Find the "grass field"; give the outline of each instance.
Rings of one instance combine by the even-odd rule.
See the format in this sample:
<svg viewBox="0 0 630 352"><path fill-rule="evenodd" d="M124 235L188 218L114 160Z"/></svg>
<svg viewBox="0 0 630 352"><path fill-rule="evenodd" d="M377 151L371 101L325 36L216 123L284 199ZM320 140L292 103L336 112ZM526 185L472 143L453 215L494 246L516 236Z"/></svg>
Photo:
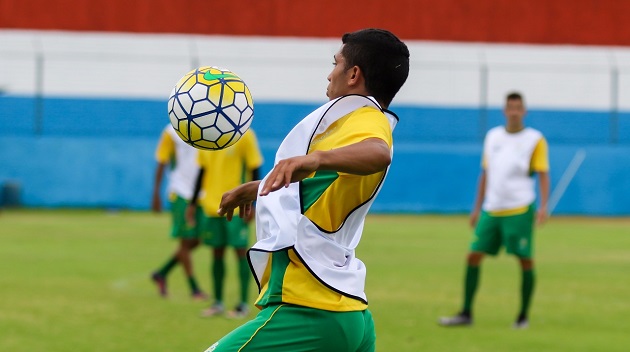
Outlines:
<svg viewBox="0 0 630 352"><path fill-rule="evenodd" d="M368 266L367 293L377 326L378 351L630 351L630 219L604 218L554 218L537 232L537 252L538 284L532 309L530 330L517 331L510 329L518 307L519 273L515 260L503 254L484 263L476 307L476 321L474 327L446 329L435 324L439 316L453 313L459 308L464 259L470 235L464 216L370 216L357 254ZM151 271L163 262L176 245L167 238L168 218L165 214L89 211L6 211L0 212L0 351L20 352L25 351L202 351L223 335L241 323L223 318L201 319L198 314L204 303L190 301L181 268L175 269L169 280L171 295L167 300L159 298L148 278ZM202 286L209 292L209 251L204 248L195 252L195 267ZM236 297L236 274L232 265L229 269L228 297ZM252 283L252 298L256 294Z"/></svg>

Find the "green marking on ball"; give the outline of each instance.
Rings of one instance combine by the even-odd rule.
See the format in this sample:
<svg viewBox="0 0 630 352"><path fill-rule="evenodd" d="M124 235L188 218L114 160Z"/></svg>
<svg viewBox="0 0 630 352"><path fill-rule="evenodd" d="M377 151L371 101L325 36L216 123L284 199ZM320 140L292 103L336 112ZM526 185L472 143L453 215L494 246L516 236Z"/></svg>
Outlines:
<svg viewBox="0 0 630 352"><path fill-rule="evenodd" d="M236 78L238 77L232 74L227 74L223 73L219 74L214 74L210 72L206 72L203 77L204 79L208 81L221 79L222 78Z"/></svg>

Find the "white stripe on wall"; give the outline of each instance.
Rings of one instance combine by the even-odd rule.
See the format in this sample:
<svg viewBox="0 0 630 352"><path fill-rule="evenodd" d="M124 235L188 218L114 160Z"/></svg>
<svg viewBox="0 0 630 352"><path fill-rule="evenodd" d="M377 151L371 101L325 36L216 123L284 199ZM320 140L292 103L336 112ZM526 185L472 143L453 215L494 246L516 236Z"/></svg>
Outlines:
<svg viewBox="0 0 630 352"><path fill-rule="evenodd" d="M43 94L54 96L74 96L166 99L173 85L184 73L196 66L213 65L231 69L246 81L256 100L287 102L323 102L333 56L340 46L340 40L332 39L182 35L0 30L0 91L5 94L20 95L34 94L37 89L38 62L42 62L43 78ZM464 107L501 106L506 93L515 89L524 93L529 107L586 110L630 109L630 48L620 47L518 45L416 41L407 41L411 54L411 72L407 83L396 98L395 103L420 106L459 106Z"/></svg>

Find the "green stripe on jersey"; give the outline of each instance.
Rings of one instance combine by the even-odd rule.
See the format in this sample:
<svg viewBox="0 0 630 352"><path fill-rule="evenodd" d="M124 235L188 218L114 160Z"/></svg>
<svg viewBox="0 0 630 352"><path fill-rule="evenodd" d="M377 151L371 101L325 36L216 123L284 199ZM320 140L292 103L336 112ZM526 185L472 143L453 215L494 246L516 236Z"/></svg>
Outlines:
<svg viewBox="0 0 630 352"><path fill-rule="evenodd" d="M302 182L301 192L302 204L302 213L304 214L321 196L328 188L339 176L337 172L333 171L318 171L312 178L304 179Z"/></svg>
<svg viewBox="0 0 630 352"><path fill-rule="evenodd" d="M290 261L287 249L280 251L270 253L271 257L271 273L265 294L255 303L261 306L265 306L272 304L282 303L282 297L284 277L286 270L289 265Z"/></svg>

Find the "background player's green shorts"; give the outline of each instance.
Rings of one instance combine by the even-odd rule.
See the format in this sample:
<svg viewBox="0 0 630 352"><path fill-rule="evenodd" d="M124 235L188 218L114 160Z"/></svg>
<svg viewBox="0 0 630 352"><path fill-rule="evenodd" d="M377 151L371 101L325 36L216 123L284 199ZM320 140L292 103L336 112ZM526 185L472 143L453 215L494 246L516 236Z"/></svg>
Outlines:
<svg viewBox="0 0 630 352"><path fill-rule="evenodd" d="M219 248L229 246L236 248L247 248L249 240L249 227L240 217L234 216L230 222L224 217L210 217L204 216L203 223L201 230L203 243L212 247Z"/></svg>
<svg viewBox="0 0 630 352"><path fill-rule="evenodd" d="M373 319L369 310L349 312L334 312L286 304L267 306L255 318L236 329L211 346L205 351L223 352L246 351L267 352L321 351L332 352L363 352L374 351L376 338Z"/></svg>
<svg viewBox="0 0 630 352"><path fill-rule="evenodd" d="M203 218L203 213L200 207L197 207L196 212L196 226L188 226L185 216L186 209L189 203L188 201L181 197L173 194L171 197L170 205L172 220L171 236L174 238L187 239L194 239L200 237L200 223Z"/></svg>
<svg viewBox="0 0 630 352"><path fill-rule="evenodd" d="M533 229L534 221L535 207L532 203L524 214L505 216L493 216L483 210L475 230L475 237L471 245L471 250L486 253L492 255L496 255L502 245L506 247L506 252L513 254L521 258L531 258L533 253Z"/></svg>

